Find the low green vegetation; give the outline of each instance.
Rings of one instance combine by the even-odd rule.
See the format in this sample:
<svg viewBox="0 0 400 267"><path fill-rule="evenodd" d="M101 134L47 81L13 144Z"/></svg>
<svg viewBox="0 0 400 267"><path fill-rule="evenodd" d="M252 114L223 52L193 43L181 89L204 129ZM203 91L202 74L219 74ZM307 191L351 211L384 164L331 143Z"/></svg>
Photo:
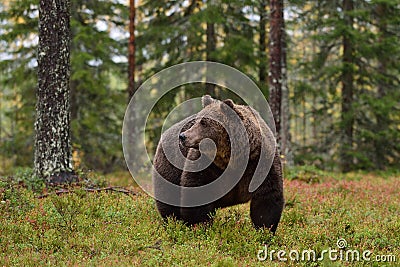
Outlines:
<svg viewBox="0 0 400 267"><path fill-rule="evenodd" d="M88 266L270 266L382 266L382 262L375 261L380 254L386 258L385 266L397 266L400 262L400 176L395 174L378 175L363 173L353 173L336 177L331 173L314 173L312 169L302 168L287 172L285 187L286 207L275 237L266 230L254 230L251 224L248 204L236 206L218 211L212 224L189 227L174 219L164 223L155 209L153 199L136 187L127 173L112 174L99 180L96 175L86 174L80 183L69 187L48 189L40 182L34 179L29 171L21 171L13 177L2 178L0 184L0 266L7 266ZM325 250L338 249L337 242L340 237L348 244L341 252L344 256L348 250L357 250L360 254L360 260L353 258L331 261L327 252L322 261L317 260ZM125 194L113 191L87 192L87 188L105 187L107 183L124 186L135 193ZM301 257L304 250L315 250L316 260ZM287 262L278 261L278 250L285 250ZM289 259L289 254L293 250L300 252L299 261ZM369 263L362 259L362 252L371 251ZM261 263L256 255L263 257L266 244L268 258ZM68 191L58 195L61 190ZM273 260L269 259L272 251ZM295 257L294 251L290 256Z"/></svg>

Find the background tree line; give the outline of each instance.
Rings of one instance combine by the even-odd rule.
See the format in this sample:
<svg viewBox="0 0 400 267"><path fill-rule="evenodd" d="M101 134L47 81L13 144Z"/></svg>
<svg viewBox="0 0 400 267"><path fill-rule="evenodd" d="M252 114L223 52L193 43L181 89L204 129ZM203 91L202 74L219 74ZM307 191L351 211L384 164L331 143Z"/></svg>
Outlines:
<svg viewBox="0 0 400 267"><path fill-rule="evenodd" d="M400 0L344 0L340 1L285 1L285 28L288 87L289 115L289 132L295 164L313 164L321 168L342 170L399 168L400 162L400 58ZM268 38L271 9L269 1L260 0L146 1L136 1L134 32L135 36L135 87L149 76L166 67L190 60L211 60L229 65L246 73L259 85L267 98L269 90L267 81L269 71ZM123 115L128 99L128 77L129 5L128 1L71 0L71 76L70 80L73 153L74 159L81 167L105 171L111 171L124 168L120 137ZM37 85L38 1L21 0L0 2L0 95L0 165L1 175L10 172L16 167L32 165L34 140L35 92ZM208 85L202 93L193 84L169 93L156 106L148 135L149 146L153 147L159 136L160 123L172 106L189 97L199 96L207 92L221 98L229 95L224 89Z"/></svg>

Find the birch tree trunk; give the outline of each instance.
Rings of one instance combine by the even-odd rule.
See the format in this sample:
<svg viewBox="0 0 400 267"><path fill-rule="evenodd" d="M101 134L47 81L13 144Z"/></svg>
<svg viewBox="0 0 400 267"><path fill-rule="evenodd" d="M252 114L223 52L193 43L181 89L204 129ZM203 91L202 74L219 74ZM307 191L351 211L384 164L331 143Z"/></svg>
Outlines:
<svg viewBox="0 0 400 267"><path fill-rule="evenodd" d="M283 15L283 2L282 5L282 25L281 29L282 31L281 44L282 46L281 51L282 55L281 56L282 80L281 87L282 85L281 114L281 131L280 135L281 143L281 151L284 157L283 161L286 165L291 166L293 165L293 156L291 146L290 123L289 118L290 120L290 114L289 91L287 77L287 46L286 42L285 21Z"/></svg>
<svg viewBox="0 0 400 267"><path fill-rule="evenodd" d="M69 89L70 67L70 0L40 0L39 15L39 34L38 57L38 81L35 130L36 130L34 166L36 174L51 183L60 183L70 181L76 177L73 173L71 151L70 128L70 100Z"/></svg>

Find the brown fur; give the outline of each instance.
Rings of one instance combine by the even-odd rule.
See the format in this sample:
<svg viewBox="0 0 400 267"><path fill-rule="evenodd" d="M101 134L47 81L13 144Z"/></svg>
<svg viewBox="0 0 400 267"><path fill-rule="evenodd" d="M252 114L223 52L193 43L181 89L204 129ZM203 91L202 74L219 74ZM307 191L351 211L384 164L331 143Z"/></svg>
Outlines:
<svg viewBox="0 0 400 267"><path fill-rule="evenodd" d="M163 217L174 216L190 224L209 221L215 209L247 202L251 200L250 214L255 227L267 227L274 233L280 219L284 203L281 164L279 154L272 144L273 134L257 112L250 107L235 104L229 99L222 102L205 95L203 99L203 109L197 114L172 127L179 127L185 125L180 133L185 137L182 141L181 151L189 160L195 160L200 156L199 145L204 138L210 138L216 145L216 156L212 164L201 172L188 172L179 170L171 165L165 157L162 148L159 144L154 162L155 169L166 179L175 184L187 187L195 187L207 184L218 178L226 169L231 158L231 144L227 132L219 121L233 130L233 138L239 138L239 140L249 140L243 146L249 145L250 151L249 160L242 177L233 189L221 198L210 204L198 207L182 208L169 205L157 201L157 208ZM256 191L249 193L248 188L258 163L266 162L266 158L260 159L261 144L264 144L269 159L273 159L273 164L261 186ZM241 132L227 109L231 109L237 114L244 126L247 136ZM167 130L161 138L177 138L177 136L171 136ZM166 194L161 188L157 188L157 184L155 180L155 192ZM239 168L244 166L237 166L233 163L233 168ZM208 156L209 151L203 152ZM182 200L187 196L181 195Z"/></svg>

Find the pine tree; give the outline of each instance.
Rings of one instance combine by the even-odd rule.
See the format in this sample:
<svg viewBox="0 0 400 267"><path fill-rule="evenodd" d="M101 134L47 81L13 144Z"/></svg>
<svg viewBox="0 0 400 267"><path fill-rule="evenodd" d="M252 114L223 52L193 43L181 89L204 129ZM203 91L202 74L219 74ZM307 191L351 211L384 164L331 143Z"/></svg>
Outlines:
<svg viewBox="0 0 400 267"><path fill-rule="evenodd" d="M219 62L230 65L256 78L258 67L256 49L257 45L254 38L256 25L250 20L251 14L250 1L229 1L225 0L211 1L192 1L144 1L139 8L144 17L138 26L139 34L137 38L138 60L137 64L142 66L145 71L142 76L147 77L164 68L187 61L204 60ZM216 95L218 99L233 96L221 88L211 85L185 86L181 92L185 98L198 97L207 92ZM176 89L163 98L156 107L157 114L153 114L157 120L162 119L171 107L171 103L178 103L182 98ZM159 137L159 127L155 124L153 129L149 132L148 137L155 143Z"/></svg>
<svg viewBox="0 0 400 267"><path fill-rule="evenodd" d="M135 79L135 62L136 64L135 53L136 48L135 41L135 19L136 15L135 0L130 0L129 4L130 2L129 9L130 7L129 15L130 13L129 22L129 31L128 60L128 101L131 99L134 94L136 90Z"/></svg>
<svg viewBox="0 0 400 267"><path fill-rule="evenodd" d="M354 54L353 41L350 35L354 32L353 25L354 21L352 13L354 10L353 0L343 0L344 23L346 23L347 29L343 31L342 41L343 53L343 64L341 78L342 89L341 94L342 94L341 113L341 126L343 129L341 159L341 167L344 172L352 170L353 160L352 152L353 148L353 138L354 116L353 110L354 80Z"/></svg>
<svg viewBox="0 0 400 267"><path fill-rule="evenodd" d="M211 61L209 62L215 61L216 43L216 39L215 24L212 20L213 16L212 17L212 12L210 12L210 16L208 16L206 24L206 61ZM215 96L215 85L210 83L206 83L205 88L206 92L210 95ZM213 9L212 4L212 0L208 0L207 3L207 9L209 10Z"/></svg>
<svg viewBox="0 0 400 267"><path fill-rule="evenodd" d="M166 67L186 61L201 60L207 60L221 62L245 71L250 70L257 70L254 35L255 27L251 22L249 18L251 14L246 14L247 10L243 4L247 5L254 4L250 1L229 1L225 0L213 1L192 1L174 2L144 1L139 8L144 15L142 22L137 26L141 36L137 37L139 64L147 64L143 67L150 71L143 75L148 76Z"/></svg>
<svg viewBox="0 0 400 267"><path fill-rule="evenodd" d="M260 61L258 69L259 69L258 80L261 86L263 87L267 82L267 58L266 54L267 46L266 42L267 36L266 37L267 15L267 4L268 4L266 0L260 0L259 3L258 12L260 17L259 22L259 47L258 47Z"/></svg>
<svg viewBox="0 0 400 267"><path fill-rule="evenodd" d="M284 32L283 1L279 0L270 0L270 27L269 50L270 63L269 74L269 102L274 119L275 123L277 139L278 144L281 146L282 139L281 119L282 119L281 107L282 101L282 83L283 79L282 70L282 56L283 42Z"/></svg>
<svg viewBox="0 0 400 267"><path fill-rule="evenodd" d="M79 155L82 166L106 171L116 167L123 167L120 139L121 120L126 102L126 83L121 81L126 80L126 70L127 40L124 35L128 12L126 6L115 1L87 1L71 0L71 77L70 82L71 96L71 132L73 143L73 150ZM37 83L37 48L38 2L31 0L20 0L5 4L0 14L0 18L4 32L0 36L0 41L7 45L0 46L0 52L8 56L0 61L0 67L4 72L0 79L4 86L6 104L16 100L19 104L12 107L13 111L5 115L7 119L15 129L1 146L5 148L2 152L12 156L16 166L30 166L32 161L34 137L32 126L34 122L35 90Z"/></svg>
<svg viewBox="0 0 400 267"><path fill-rule="evenodd" d="M308 141L303 145L298 144L297 153L302 160L308 157L314 162L318 161L321 167L340 165L343 170L360 169L382 169L397 165L399 161L398 131L395 130L398 124L399 111L398 107L399 69L398 61L399 55L399 19L397 15L400 7L392 1L356 1L321 1L296 4L295 12L300 12L291 27L295 27L294 33L301 32L290 53L302 53L299 48L304 50L303 56L296 58L298 63L291 70L300 70L301 79L295 83L295 102L304 99L305 112L311 114L304 118L314 118L313 129L307 124L304 138ZM381 12L383 5L385 10Z"/></svg>
<svg viewBox="0 0 400 267"><path fill-rule="evenodd" d="M6 1L2 2L2 7L0 11L0 52L1 56L0 65L1 72L0 77L4 113L3 122L5 125L0 126L8 130L3 133L4 138L0 145L1 155L9 161L9 167L22 166L32 166L33 158L34 130L32 126L34 124L35 96L35 89L37 86L37 72L35 68L37 64L36 60L37 48L38 1L28 0L22 1Z"/></svg>
<svg viewBox="0 0 400 267"><path fill-rule="evenodd" d="M378 169L385 169L400 166L400 159L399 155L400 149L400 133L397 126L400 121L400 78L400 37L400 19L398 15L400 11L400 5L394 1L377 1L372 3L369 9L372 15L372 23L377 29L374 41L371 45L373 49L376 61L375 66L371 66L375 71L375 75L371 75L374 86L376 88L368 99L370 110L372 110L375 120L369 121L364 125L368 133L366 141L374 145L369 149L374 152L367 155Z"/></svg>

